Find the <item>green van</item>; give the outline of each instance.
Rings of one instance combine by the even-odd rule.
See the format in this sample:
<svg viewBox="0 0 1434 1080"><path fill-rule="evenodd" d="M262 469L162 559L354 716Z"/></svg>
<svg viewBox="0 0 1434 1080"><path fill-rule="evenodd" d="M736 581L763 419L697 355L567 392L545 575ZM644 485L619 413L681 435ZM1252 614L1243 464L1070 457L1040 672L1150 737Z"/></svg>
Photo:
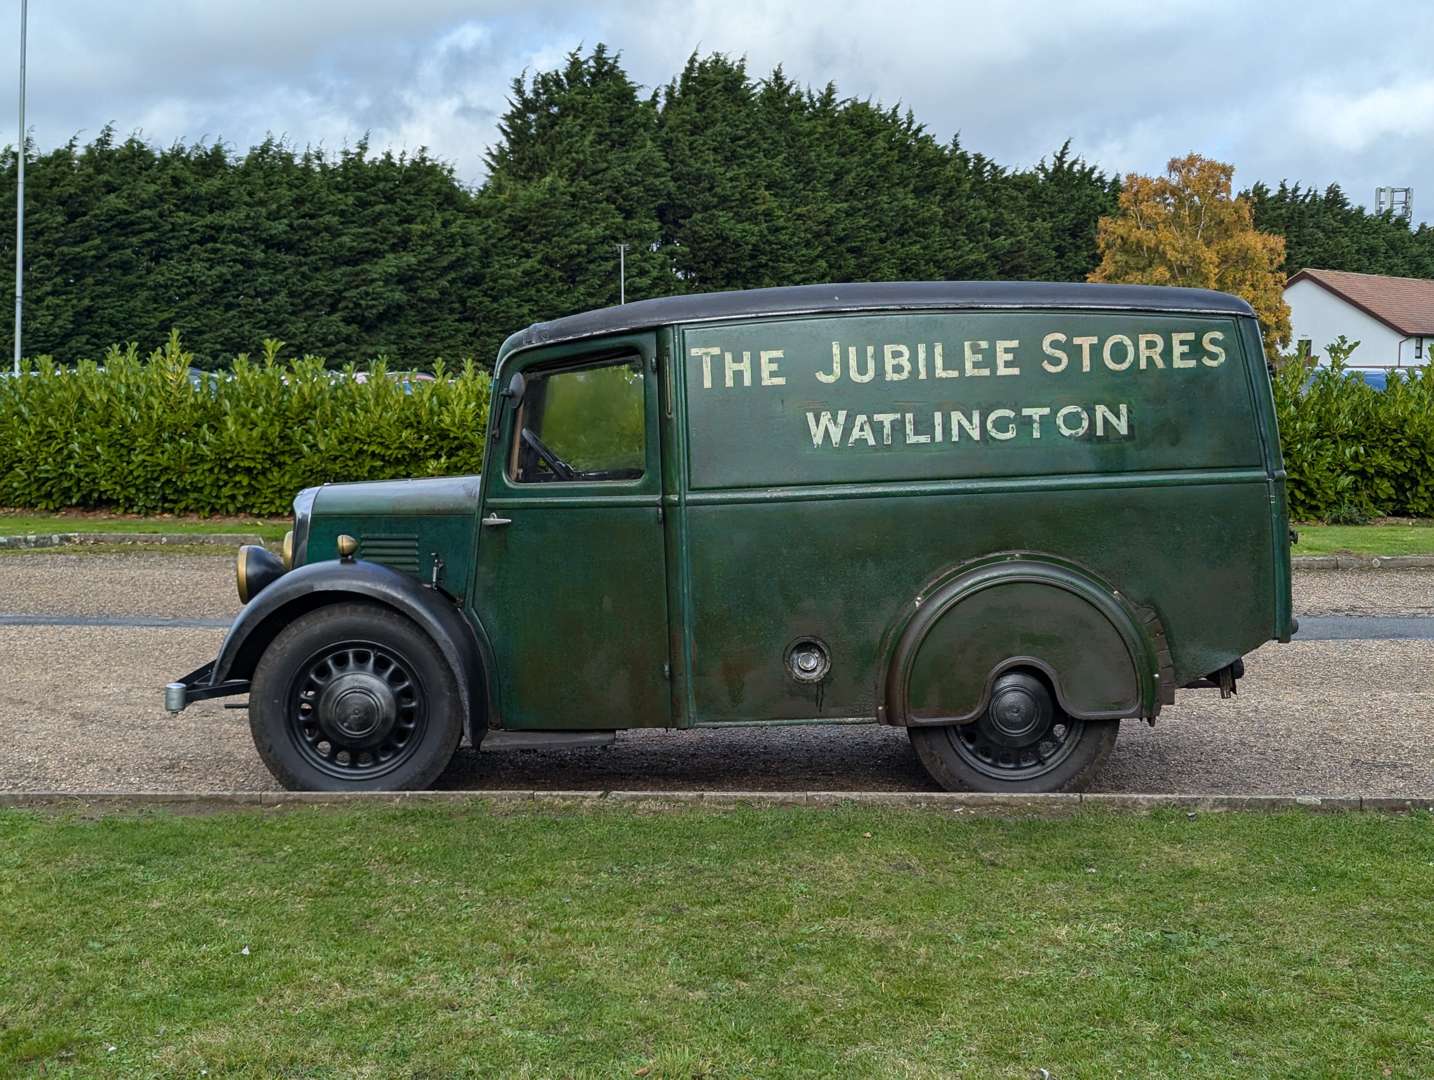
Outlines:
<svg viewBox="0 0 1434 1080"><path fill-rule="evenodd" d="M1228 294L1172 288L1034 283L891 283L799 287L654 299L537 324L508 338L496 361L483 476L331 485L301 491L282 560L258 547L241 551L237 578L244 605L214 660L166 688L166 706L246 692L257 750L282 784L299 789L401 789L433 784L466 733L474 746L597 745L633 727L876 723L903 726L932 778L946 789L1027 792L1075 790L1087 785L1113 747L1121 719L1154 720L1182 687L1233 689L1248 652L1294 633L1284 475L1266 362L1251 307Z"/></svg>

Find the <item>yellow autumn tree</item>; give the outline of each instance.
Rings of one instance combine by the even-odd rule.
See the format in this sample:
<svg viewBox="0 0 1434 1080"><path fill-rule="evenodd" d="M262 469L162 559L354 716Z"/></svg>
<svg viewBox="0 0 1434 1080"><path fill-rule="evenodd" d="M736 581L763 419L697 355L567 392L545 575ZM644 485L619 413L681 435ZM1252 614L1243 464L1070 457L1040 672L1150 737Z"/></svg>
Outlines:
<svg viewBox="0 0 1434 1080"><path fill-rule="evenodd" d="M1257 231L1248 199L1232 196L1233 166L1192 154L1169 162L1165 176L1126 175L1119 198L1117 214L1098 221L1098 247L1102 262L1088 277L1092 282L1135 283L1208 288L1236 294L1250 303L1260 322L1267 344L1283 348L1291 337L1290 309L1283 299L1285 242L1282 237Z"/></svg>

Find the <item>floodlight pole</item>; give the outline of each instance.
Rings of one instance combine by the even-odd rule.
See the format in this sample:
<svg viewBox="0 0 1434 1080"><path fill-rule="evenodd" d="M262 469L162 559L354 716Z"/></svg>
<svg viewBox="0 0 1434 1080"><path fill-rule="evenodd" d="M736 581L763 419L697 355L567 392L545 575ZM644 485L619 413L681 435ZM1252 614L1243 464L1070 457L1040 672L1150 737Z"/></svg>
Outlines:
<svg viewBox="0 0 1434 1080"><path fill-rule="evenodd" d="M23 284L24 192L24 180L26 149L26 126L25 117L26 95L26 49L28 0L21 0L20 54L19 75L19 136L17 152L17 188L14 346L13 370L16 377L20 373L22 350Z"/></svg>

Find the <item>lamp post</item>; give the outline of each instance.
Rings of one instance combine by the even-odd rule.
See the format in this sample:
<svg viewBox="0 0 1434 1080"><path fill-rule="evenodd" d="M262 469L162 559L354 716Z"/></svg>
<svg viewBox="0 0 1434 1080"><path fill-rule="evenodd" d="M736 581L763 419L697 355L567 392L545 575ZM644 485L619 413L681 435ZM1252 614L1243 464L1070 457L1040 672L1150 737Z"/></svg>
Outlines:
<svg viewBox="0 0 1434 1080"><path fill-rule="evenodd" d="M620 261L620 304L625 304L625 252L627 245L626 243L620 243L616 245L619 251Z"/></svg>
<svg viewBox="0 0 1434 1080"><path fill-rule="evenodd" d="M26 131L25 116L26 94L26 48L28 0L21 0L20 54L19 75L19 136L17 152L17 186L14 351L13 368L15 375L19 376L22 354L23 274L24 178L26 150Z"/></svg>

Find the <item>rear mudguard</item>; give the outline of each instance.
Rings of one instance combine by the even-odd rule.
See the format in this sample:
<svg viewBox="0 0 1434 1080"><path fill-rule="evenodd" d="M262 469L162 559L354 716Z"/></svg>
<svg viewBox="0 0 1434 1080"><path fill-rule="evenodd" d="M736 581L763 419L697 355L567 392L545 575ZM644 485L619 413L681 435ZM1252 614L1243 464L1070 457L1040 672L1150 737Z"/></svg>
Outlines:
<svg viewBox="0 0 1434 1080"><path fill-rule="evenodd" d="M449 597L392 568L364 560L334 561L307 564L289 572L264 589L243 608L226 635L210 671L208 686L215 687L250 679L263 652L283 628L299 616L320 607L349 600L366 600L380 603L412 619L431 638L455 674L470 735L477 746L491 719L496 720L496 694L490 678L492 653L485 638Z"/></svg>
<svg viewBox="0 0 1434 1080"><path fill-rule="evenodd" d="M1039 670L1049 682L1063 711L1079 719L1153 718L1174 696L1174 671L1164 631L1155 612L1137 605L1087 569L1054 556L1015 551L987 557L951 569L927 583L905 616L888 632L883 684L879 688L878 718L887 723L907 726L970 723L986 708L994 681L1005 671L1018 667Z"/></svg>

